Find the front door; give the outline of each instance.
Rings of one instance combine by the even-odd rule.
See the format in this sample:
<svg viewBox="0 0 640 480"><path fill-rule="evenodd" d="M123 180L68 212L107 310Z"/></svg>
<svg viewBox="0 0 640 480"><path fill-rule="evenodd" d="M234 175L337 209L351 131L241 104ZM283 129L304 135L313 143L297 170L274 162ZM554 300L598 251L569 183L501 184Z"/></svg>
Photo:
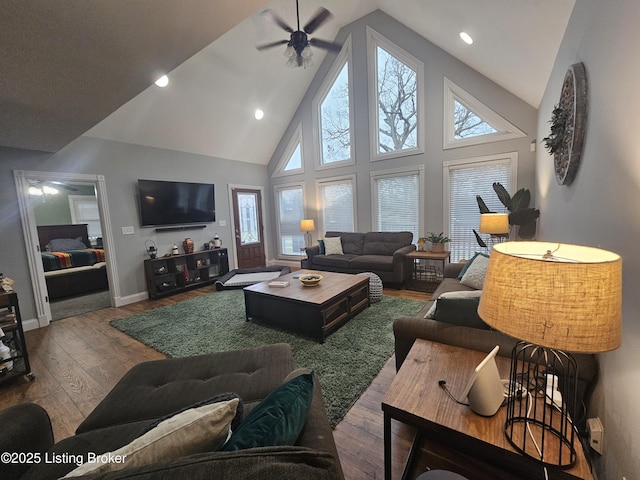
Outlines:
<svg viewBox="0 0 640 480"><path fill-rule="evenodd" d="M261 194L259 190L239 188L234 188L232 191L236 248L238 264L238 268L248 268L265 266L265 249L263 233L262 207L261 202Z"/></svg>

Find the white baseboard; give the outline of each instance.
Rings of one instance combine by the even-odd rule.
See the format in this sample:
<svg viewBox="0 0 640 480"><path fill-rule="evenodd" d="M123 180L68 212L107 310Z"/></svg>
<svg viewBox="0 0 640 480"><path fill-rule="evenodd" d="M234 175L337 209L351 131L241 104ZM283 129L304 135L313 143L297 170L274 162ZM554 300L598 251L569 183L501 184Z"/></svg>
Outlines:
<svg viewBox="0 0 640 480"><path fill-rule="evenodd" d="M114 298L115 307L119 307L134 303L148 299L148 294L145 290L145 292L140 292L136 294L123 297L118 297Z"/></svg>
<svg viewBox="0 0 640 480"><path fill-rule="evenodd" d="M33 319L23 320L22 324L23 328L24 331L35 330L39 328L40 328L40 324L38 320L35 318L31 318Z"/></svg>

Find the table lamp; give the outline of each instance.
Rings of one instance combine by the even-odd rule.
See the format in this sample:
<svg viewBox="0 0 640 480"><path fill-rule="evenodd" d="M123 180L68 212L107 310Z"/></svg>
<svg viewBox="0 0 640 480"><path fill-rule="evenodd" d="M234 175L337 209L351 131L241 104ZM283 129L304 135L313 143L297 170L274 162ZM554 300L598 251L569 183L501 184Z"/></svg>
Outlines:
<svg viewBox="0 0 640 480"><path fill-rule="evenodd" d="M515 398L516 392L524 387L529 392L524 398L510 401L507 406L505 436L516 450L545 464L565 469L573 466L576 460L574 419L577 406L577 365L572 353L595 353L617 349L621 342L622 262L617 254L596 248L565 244L538 242L506 242L493 246L477 313L490 326L519 340L512 352L510 375L509 398Z"/></svg>
<svg viewBox="0 0 640 480"><path fill-rule="evenodd" d="M509 233L509 217L507 213L485 213L480 216L479 232L504 237Z"/></svg>
<svg viewBox="0 0 640 480"><path fill-rule="evenodd" d="M315 230L315 225L313 219L304 219L300 221L300 231L306 231L304 236L305 240L305 248L310 248L312 245L312 236L310 232Z"/></svg>

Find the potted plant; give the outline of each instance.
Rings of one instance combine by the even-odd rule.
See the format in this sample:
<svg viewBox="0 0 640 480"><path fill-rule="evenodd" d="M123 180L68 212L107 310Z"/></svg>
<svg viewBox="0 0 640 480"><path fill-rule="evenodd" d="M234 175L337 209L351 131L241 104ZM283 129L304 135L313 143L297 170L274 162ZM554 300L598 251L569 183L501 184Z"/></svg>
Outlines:
<svg viewBox="0 0 640 480"><path fill-rule="evenodd" d="M516 229L515 234L517 238L529 240L535 238L537 221L540 214L539 210L529 206L531 197L530 191L523 188L517 191L512 197L507 191L501 183L495 181L493 188L500 201L509 212L509 225ZM481 214L486 213L493 213L487 206L481 196L477 195L476 198L479 208ZM474 230L475 237L478 243L481 247L487 247L486 243L482 240L478 233Z"/></svg>
<svg viewBox="0 0 640 480"><path fill-rule="evenodd" d="M445 236L443 231L438 234L434 233L435 232L430 232L425 239L431 243L431 251L435 253L441 253L445 251L445 244L451 240L446 236Z"/></svg>

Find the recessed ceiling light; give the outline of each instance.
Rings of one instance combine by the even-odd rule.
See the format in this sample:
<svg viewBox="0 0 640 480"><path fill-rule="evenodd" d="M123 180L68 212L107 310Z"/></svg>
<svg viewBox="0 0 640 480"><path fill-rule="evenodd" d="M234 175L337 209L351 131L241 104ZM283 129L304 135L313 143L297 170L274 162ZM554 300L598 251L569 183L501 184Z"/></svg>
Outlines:
<svg viewBox="0 0 640 480"><path fill-rule="evenodd" d="M259 109L256 109L254 114L255 118L255 119L260 120L264 117L264 113L263 110Z"/></svg>
<svg viewBox="0 0 640 480"><path fill-rule="evenodd" d="M167 86L169 82L167 75L162 75L157 81L156 79L155 85L159 87L163 88Z"/></svg>
<svg viewBox="0 0 640 480"><path fill-rule="evenodd" d="M460 32L459 36L464 42L470 45L473 44L473 40L471 36L467 33L463 31L464 32Z"/></svg>

